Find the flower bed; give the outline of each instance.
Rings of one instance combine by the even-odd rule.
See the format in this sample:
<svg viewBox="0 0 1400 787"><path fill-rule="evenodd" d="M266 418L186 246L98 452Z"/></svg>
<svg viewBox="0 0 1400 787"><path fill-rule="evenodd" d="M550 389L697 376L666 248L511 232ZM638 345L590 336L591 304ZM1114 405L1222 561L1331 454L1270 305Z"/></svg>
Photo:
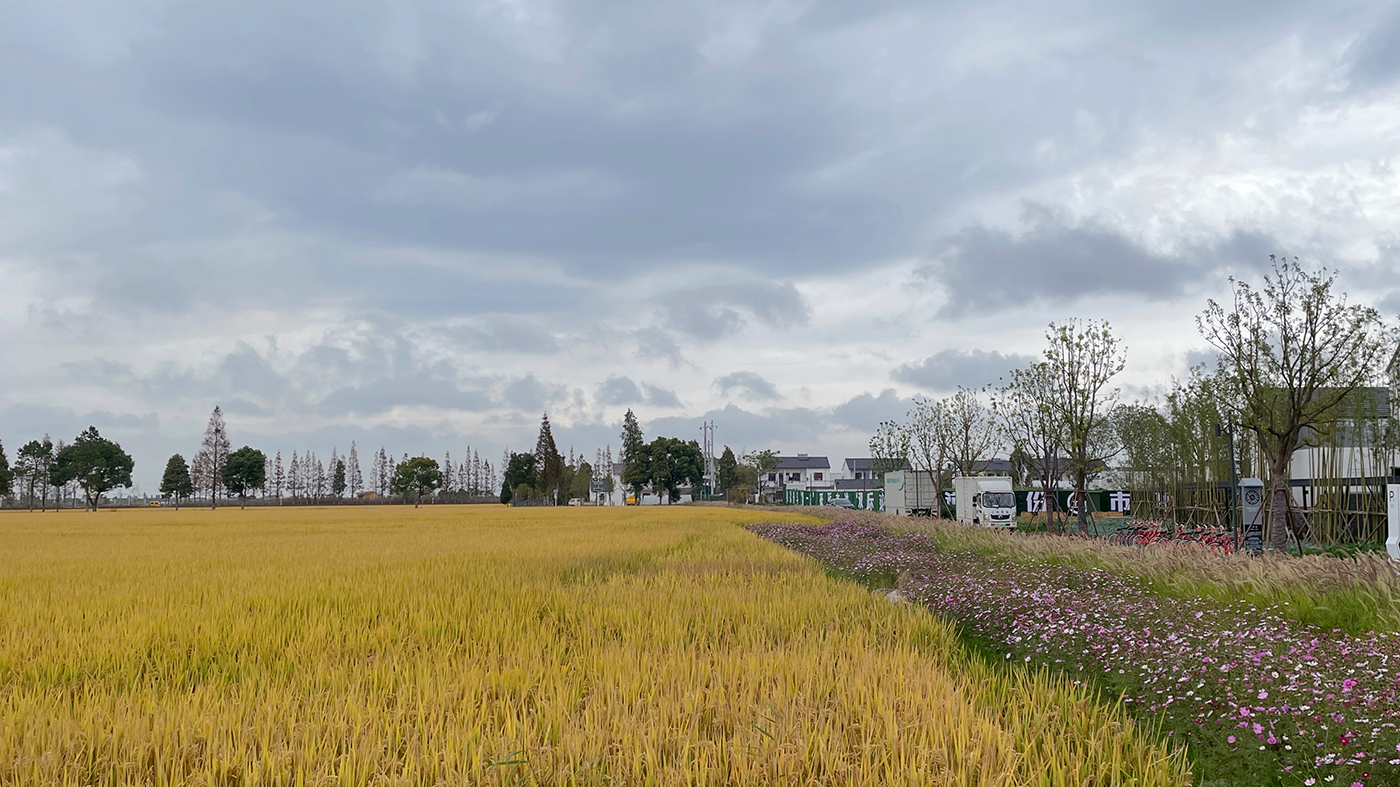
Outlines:
<svg viewBox="0 0 1400 787"><path fill-rule="evenodd" d="M1351 634L1309 626L1288 618L1282 607L1264 607L1245 601L1183 600L1159 595L1140 582L1102 569L1008 560L996 556L943 550L925 533L891 532L875 525L839 522L820 527L769 524L751 526L756 533L870 584L897 587L904 598L957 622L971 639L1000 659L1063 670L1078 679L1119 694L1136 717L1160 722L1165 734L1185 739L1206 783L1400 785L1400 696L1400 636L1382 633Z"/></svg>

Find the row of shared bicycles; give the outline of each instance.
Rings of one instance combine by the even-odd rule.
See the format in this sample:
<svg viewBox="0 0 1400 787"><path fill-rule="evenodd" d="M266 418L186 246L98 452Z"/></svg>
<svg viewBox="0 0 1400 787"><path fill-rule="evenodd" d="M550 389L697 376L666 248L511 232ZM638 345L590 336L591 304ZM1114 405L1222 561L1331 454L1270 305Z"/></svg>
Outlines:
<svg viewBox="0 0 1400 787"><path fill-rule="evenodd" d="M1218 553L1232 553L1238 550L1234 530L1220 526L1184 526L1156 520L1133 520L1123 524L1109 540L1121 545L1177 544L1202 547Z"/></svg>

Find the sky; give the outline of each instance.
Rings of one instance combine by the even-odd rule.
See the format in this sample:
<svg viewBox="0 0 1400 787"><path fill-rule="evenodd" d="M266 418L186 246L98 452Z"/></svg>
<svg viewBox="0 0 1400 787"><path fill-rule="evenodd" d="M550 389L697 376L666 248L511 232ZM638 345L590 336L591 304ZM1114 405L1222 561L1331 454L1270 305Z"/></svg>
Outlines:
<svg viewBox="0 0 1400 787"><path fill-rule="evenodd" d="M193 454L213 405L224 408L233 442L272 451L377 450L459 458L468 445L496 463L504 449L529 450L546 411L562 449L617 448L622 413L632 407L647 434L700 438L700 422L713 419L719 446L858 457L879 420L903 416L913 397L990 384L1041 353L1050 321L1108 319L1127 350L1123 398L1149 397L1209 355L1194 318L1237 277L1258 283L1274 252L1333 269L1352 300L1399 313L1400 9L1392 2L768 2L342 1L12 0L0 8L0 438L8 451L44 433L69 440L90 423L134 454L138 488L153 492L170 453Z"/></svg>

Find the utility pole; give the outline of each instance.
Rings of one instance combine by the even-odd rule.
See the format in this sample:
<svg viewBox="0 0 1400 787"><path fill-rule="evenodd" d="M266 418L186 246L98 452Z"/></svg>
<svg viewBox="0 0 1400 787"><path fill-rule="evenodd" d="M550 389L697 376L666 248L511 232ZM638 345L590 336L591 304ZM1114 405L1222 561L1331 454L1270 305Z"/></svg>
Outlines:
<svg viewBox="0 0 1400 787"><path fill-rule="evenodd" d="M713 494L717 486L717 473L714 456L714 437L715 425L713 420L702 423L702 454L704 461L705 494Z"/></svg>

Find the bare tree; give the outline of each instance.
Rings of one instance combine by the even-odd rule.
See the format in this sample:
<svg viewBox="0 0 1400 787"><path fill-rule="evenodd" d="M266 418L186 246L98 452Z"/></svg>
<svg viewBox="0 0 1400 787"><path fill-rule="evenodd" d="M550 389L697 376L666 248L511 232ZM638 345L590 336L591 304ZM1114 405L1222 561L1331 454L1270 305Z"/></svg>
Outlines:
<svg viewBox="0 0 1400 787"><path fill-rule="evenodd" d="M1037 362L1024 369L1013 370L1008 381L993 395L993 410L1001 423L1003 433L1011 444L1013 453L1040 459L1039 476L1043 490L1047 529L1054 531L1054 515L1056 507L1055 486L1059 475L1055 460L1062 444L1061 425L1053 404L1055 392L1052 369L1047 362Z"/></svg>
<svg viewBox="0 0 1400 787"><path fill-rule="evenodd" d="M218 493L222 483L222 473L231 449L226 426L220 406L216 405L211 414L196 462L197 466L202 456L207 474L204 480L210 490L211 509L217 507Z"/></svg>
<svg viewBox="0 0 1400 787"><path fill-rule="evenodd" d="M1106 461L1118 453L1117 431L1113 423L1113 411L1118 404L1119 390L1107 388L1109 381L1125 367L1125 356L1107 321L1082 321L1072 320L1062 325L1050 324L1047 334L1048 346L1044 354L1050 366L1054 394L1051 401L1060 422L1065 451L1074 483L1078 527L1081 534L1088 534L1087 481L1106 467Z"/></svg>
<svg viewBox="0 0 1400 787"><path fill-rule="evenodd" d="M907 463L910 451L910 441L907 429L896 421L890 420L880 422L875 433L870 439L868 445L872 463L872 471L877 479L883 479L886 473L900 469Z"/></svg>
<svg viewBox="0 0 1400 787"><path fill-rule="evenodd" d="M363 479L356 444L353 440L347 459L347 482L351 497L356 498L363 489Z"/></svg>
<svg viewBox="0 0 1400 787"><path fill-rule="evenodd" d="M1254 434L1269 471L1270 505L1270 543L1276 550L1286 549L1288 530L1288 474L1293 452L1300 447L1305 432L1335 421L1345 399L1379 375L1394 337L1374 308L1348 303L1345 293L1333 292L1336 273L1323 269L1314 274L1291 261L1271 255L1273 274L1265 276L1262 291L1232 277L1233 302L1229 311L1212 299L1196 321L1201 335L1219 350L1216 377L1221 384L1221 404L1240 426Z"/></svg>
<svg viewBox="0 0 1400 787"><path fill-rule="evenodd" d="M922 470L930 475L936 491L940 495L949 478L949 462L951 458L954 434L949 409L945 402L924 397L915 397L913 408L908 413L909 422L906 428L911 462L916 470ZM941 501L936 501L935 510L941 512Z"/></svg>
<svg viewBox="0 0 1400 787"><path fill-rule="evenodd" d="M977 464L990 458L990 453L999 441L1000 436L997 422L988 408L978 397L976 392L960 387L956 393L944 401L951 433L949 458L958 474L964 476L971 475L977 471Z"/></svg>

